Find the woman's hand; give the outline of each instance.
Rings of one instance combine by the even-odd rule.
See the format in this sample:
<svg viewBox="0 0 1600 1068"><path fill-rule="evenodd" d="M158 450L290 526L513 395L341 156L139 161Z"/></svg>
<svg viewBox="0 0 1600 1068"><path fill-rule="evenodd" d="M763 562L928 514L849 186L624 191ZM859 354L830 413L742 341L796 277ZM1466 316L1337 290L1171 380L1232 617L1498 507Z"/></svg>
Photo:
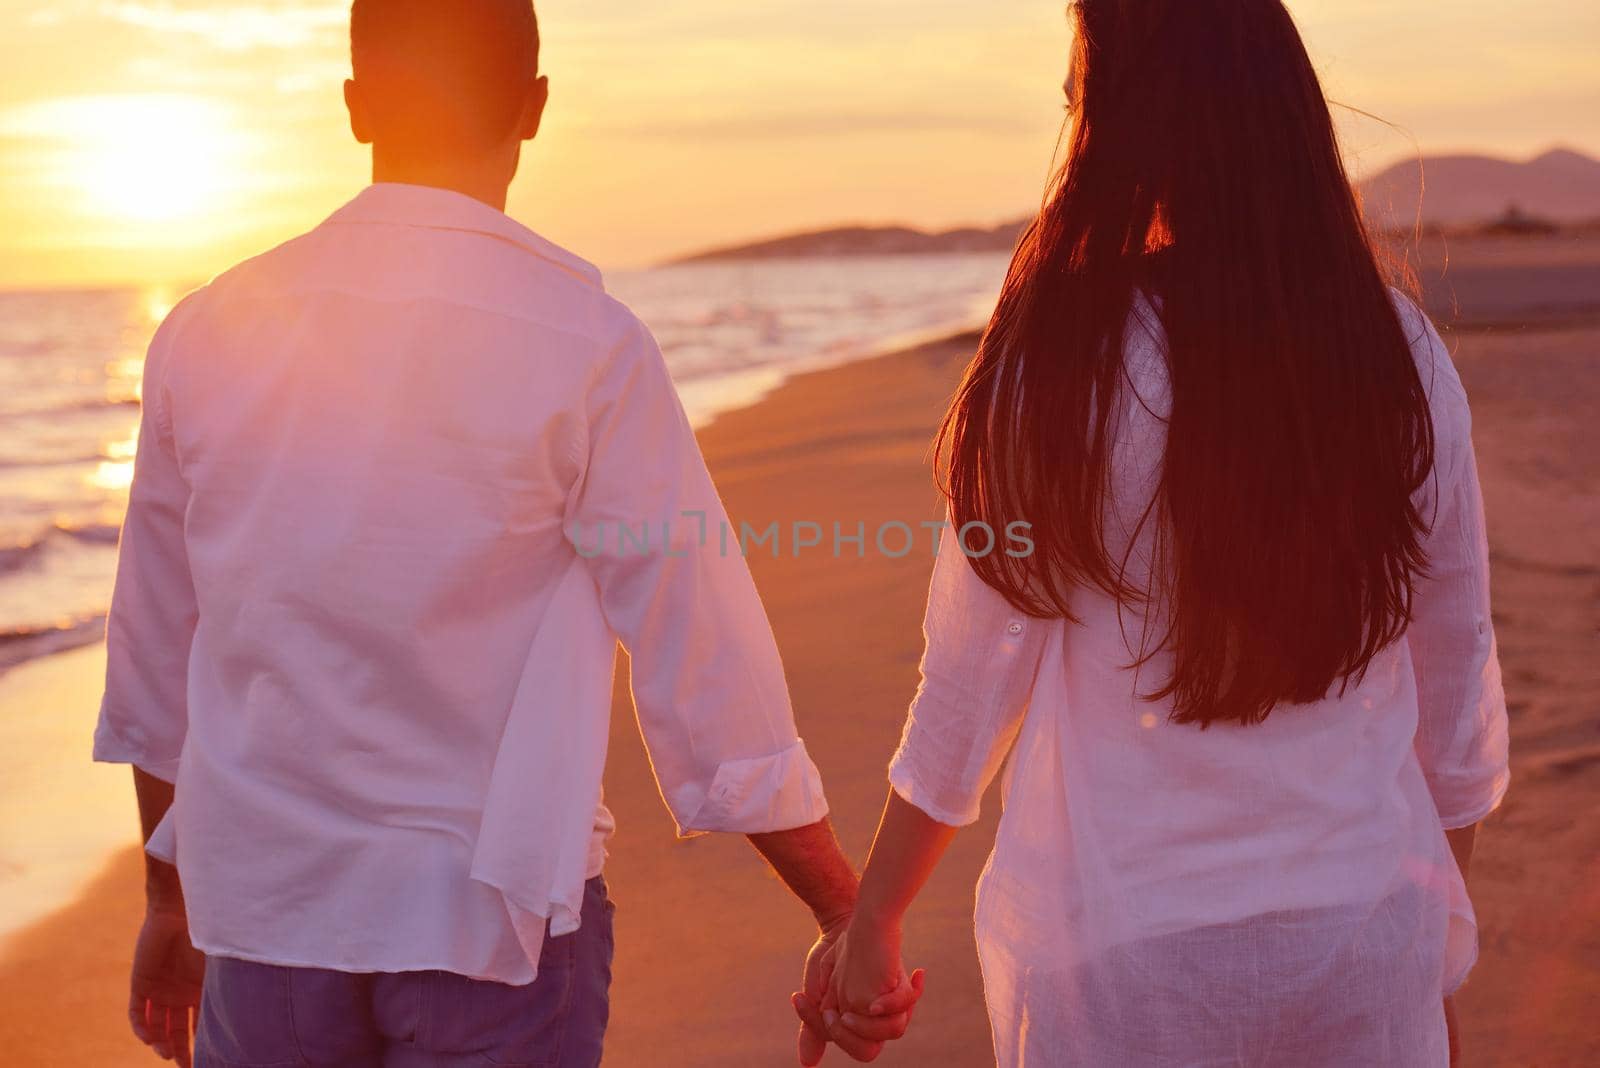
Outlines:
<svg viewBox="0 0 1600 1068"><path fill-rule="evenodd" d="M901 920L956 832L956 828L938 822L890 790L847 931L835 940L826 933L813 951L815 967L808 961L807 977L828 975L820 1003L811 989L795 996L794 1006L804 1025L799 1050L803 1065L814 1065L821 1059L823 1034L859 1062L876 1059L884 1043L903 1036L924 986L922 971L907 975L901 959Z"/></svg>
<svg viewBox="0 0 1600 1068"><path fill-rule="evenodd" d="M824 1007L842 1013L871 1015L874 1002L909 982L901 957L902 936L899 921L879 922L857 914L838 943L828 998Z"/></svg>
<svg viewBox="0 0 1600 1068"><path fill-rule="evenodd" d="M901 1038L909 1026L911 1015L923 989L923 973L919 970L908 977L901 956L902 935L899 922L879 922L858 913L835 947L830 985L822 1005L822 1017L830 1039L858 1062L874 1060L885 1042Z"/></svg>

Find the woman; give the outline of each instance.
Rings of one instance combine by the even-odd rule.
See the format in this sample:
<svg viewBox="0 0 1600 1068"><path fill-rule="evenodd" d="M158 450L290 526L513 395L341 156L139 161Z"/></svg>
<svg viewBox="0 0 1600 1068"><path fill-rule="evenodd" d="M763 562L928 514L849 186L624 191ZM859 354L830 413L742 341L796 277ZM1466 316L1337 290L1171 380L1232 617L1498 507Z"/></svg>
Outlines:
<svg viewBox="0 0 1600 1068"><path fill-rule="evenodd" d="M997 1060L1002 1065L1445 1065L1447 1000L1474 961L1476 928L1462 879L1476 826L1507 788L1505 710L1489 617L1485 535L1465 397L1440 338L1415 306L1387 286L1343 170L1327 105L1291 18L1278 0L1083 0L1075 5L1069 153L1039 217L1021 242L997 310L940 433L940 468L953 524L931 581L922 682L890 772L892 789L852 923L836 955L830 997L854 1024L903 979L899 921L958 827L976 820L979 800L1008 750L1013 750L996 846L978 889L977 932ZM1014 556L987 533L1027 521L1035 551Z"/></svg>

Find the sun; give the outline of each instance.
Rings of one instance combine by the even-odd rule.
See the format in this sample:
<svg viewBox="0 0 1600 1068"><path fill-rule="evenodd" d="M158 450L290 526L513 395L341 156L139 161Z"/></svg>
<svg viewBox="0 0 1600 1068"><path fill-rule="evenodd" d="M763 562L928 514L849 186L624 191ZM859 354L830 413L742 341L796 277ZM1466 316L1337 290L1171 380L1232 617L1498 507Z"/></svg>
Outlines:
<svg viewBox="0 0 1600 1068"><path fill-rule="evenodd" d="M81 169L75 177L93 211L132 221L161 222L198 217L221 209L228 191L232 138L226 110L210 101L182 96L141 95L111 98L97 115L95 125L80 135Z"/></svg>
<svg viewBox="0 0 1600 1068"><path fill-rule="evenodd" d="M78 178L92 208L123 219L152 222L169 221L206 214L219 208L229 179L224 158L228 129L220 109L189 98L132 97L118 101L103 125L83 143L84 169Z"/></svg>
<svg viewBox="0 0 1600 1068"><path fill-rule="evenodd" d="M240 138L229 109L216 101L188 95L152 93L59 98L38 103L25 115L26 132L50 147L54 185L73 198L87 215L130 223L161 224L197 219L225 209L240 177Z"/></svg>

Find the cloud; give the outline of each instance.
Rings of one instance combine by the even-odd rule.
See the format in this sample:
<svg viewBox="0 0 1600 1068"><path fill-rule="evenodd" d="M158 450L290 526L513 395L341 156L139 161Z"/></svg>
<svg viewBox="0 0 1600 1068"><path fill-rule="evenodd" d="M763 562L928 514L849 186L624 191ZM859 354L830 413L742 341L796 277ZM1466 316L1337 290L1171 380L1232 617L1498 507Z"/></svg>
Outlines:
<svg viewBox="0 0 1600 1068"><path fill-rule="evenodd" d="M87 4L77 12L79 17L104 19L157 34L190 36L220 50L238 52L264 48L293 49L339 40L349 17L348 3L331 0L284 0L278 3L200 3L169 0L117 0ZM48 22L64 21L67 15L58 8L48 13Z"/></svg>

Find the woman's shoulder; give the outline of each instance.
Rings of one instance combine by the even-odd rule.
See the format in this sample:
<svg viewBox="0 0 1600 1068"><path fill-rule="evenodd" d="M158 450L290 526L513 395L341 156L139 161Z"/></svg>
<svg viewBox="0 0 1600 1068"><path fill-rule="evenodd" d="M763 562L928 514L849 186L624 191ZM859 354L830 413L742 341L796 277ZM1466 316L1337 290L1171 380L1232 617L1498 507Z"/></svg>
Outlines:
<svg viewBox="0 0 1600 1068"><path fill-rule="evenodd" d="M1441 413L1456 413L1466 415L1467 397L1450 350L1428 315L1410 295L1395 287L1390 287L1390 298L1411 351L1437 419Z"/></svg>
<svg viewBox="0 0 1600 1068"><path fill-rule="evenodd" d="M1468 398L1450 349L1425 311L1409 294L1391 287L1390 296L1404 334L1410 346L1428 402L1433 427L1435 479L1430 481L1428 493L1436 493L1455 480L1470 449L1472 420Z"/></svg>

